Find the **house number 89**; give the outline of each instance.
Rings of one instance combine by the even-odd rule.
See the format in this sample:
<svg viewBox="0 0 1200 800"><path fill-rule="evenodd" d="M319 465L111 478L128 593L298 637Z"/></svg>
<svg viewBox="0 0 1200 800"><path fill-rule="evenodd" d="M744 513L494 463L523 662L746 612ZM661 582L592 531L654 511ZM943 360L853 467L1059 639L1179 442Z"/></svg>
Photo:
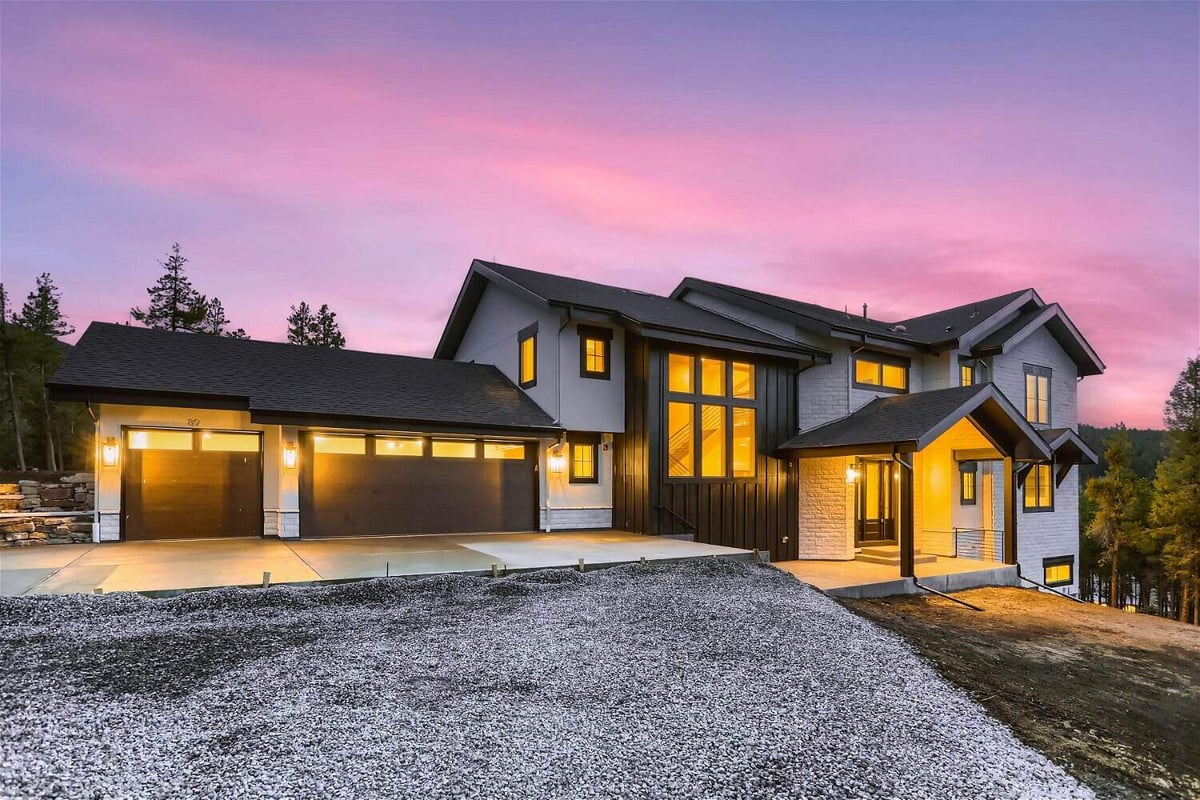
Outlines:
<svg viewBox="0 0 1200 800"><path fill-rule="evenodd" d="M190 427L198 427L200 424L200 420L197 418L188 418L186 424Z"/></svg>

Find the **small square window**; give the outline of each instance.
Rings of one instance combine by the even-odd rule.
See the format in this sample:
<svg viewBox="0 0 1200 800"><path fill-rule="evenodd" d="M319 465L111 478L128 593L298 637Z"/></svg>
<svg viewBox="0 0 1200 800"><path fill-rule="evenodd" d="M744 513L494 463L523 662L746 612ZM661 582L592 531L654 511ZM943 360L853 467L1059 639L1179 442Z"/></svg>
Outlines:
<svg viewBox="0 0 1200 800"><path fill-rule="evenodd" d="M612 330L580 325L578 329L580 344L580 376L584 378L608 380L611 375L611 356Z"/></svg>

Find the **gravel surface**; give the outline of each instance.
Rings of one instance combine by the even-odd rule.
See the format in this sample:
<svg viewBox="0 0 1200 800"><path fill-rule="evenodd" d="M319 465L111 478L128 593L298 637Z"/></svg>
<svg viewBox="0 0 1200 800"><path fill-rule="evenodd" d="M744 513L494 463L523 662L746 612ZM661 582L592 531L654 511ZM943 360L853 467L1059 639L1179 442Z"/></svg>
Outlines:
<svg viewBox="0 0 1200 800"><path fill-rule="evenodd" d="M902 641L779 571L763 566L714 560L683 564L622 567L583 575L559 569L495 580L452 575L420 580L386 579L331 587L209 591L161 601L126 595L4 598L0 603L0 793L8 797L125 798L150 797L549 797L1076 798L1092 794L989 717L963 693L943 680Z"/></svg>

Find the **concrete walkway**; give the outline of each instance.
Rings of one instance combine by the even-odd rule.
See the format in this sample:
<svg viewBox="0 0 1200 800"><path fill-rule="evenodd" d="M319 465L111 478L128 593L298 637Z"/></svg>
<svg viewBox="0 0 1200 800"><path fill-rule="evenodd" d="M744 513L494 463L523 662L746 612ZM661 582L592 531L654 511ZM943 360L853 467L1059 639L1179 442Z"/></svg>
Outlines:
<svg viewBox="0 0 1200 800"><path fill-rule="evenodd" d="M493 563L505 570L575 566L582 557L587 567L627 562L719 556L743 559L751 557L750 551L616 531L585 532L406 536L284 541L276 538L167 541L44 546L0 549L0 595L87 593L125 591L150 592L261 584L264 572L270 572L273 584L443 573L491 573Z"/></svg>
<svg viewBox="0 0 1200 800"><path fill-rule="evenodd" d="M829 561L797 560L776 562L774 566L833 596L856 598L867 598L924 593L910 581L900 577L898 567L855 560ZM995 562L937 556L935 562L917 564L913 567L918 581L939 591L951 591L997 585L1015 586L1020 584L1015 567Z"/></svg>

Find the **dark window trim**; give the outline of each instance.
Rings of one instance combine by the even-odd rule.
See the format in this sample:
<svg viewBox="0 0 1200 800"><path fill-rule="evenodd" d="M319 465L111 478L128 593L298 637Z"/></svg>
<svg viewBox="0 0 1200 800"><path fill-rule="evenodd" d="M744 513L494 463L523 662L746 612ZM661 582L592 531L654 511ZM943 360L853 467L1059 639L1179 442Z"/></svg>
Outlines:
<svg viewBox="0 0 1200 800"><path fill-rule="evenodd" d="M1033 464L1025 478L1025 488L1029 485L1030 481L1036 481L1039 466L1048 466L1048 482L1050 493L1050 502L1048 506L1028 506L1028 493L1022 488L1022 509L1024 513L1046 513L1055 511L1055 498L1054 472L1052 464Z"/></svg>
<svg viewBox="0 0 1200 800"><path fill-rule="evenodd" d="M959 499L960 505L967 505L972 506L977 505L978 501L979 485L979 477L978 462L972 461L964 461L959 463ZM966 476L970 474L973 478L972 489L972 497L966 498Z"/></svg>
<svg viewBox="0 0 1200 800"><path fill-rule="evenodd" d="M722 352L699 349L669 348L663 350L663 400L661 410L663 417L663 481L670 483L757 483L761 469L758 460L762 440L761 431L764 414L760 381L763 372L758 361L747 358L741 354L730 355ZM666 421L669 402L692 403L693 449L693 476L670 476L665 450L669 433ZM725 410L725 476L700 476L702 457L702 418L704 405L722 406ZM755 408L754 453L754 475L733 477L733 408ZM691 357L693 365L693 391L689 393L670 391L669 386L669 358L671 354ZM725 395L704 395L701 389L700 358L724 360ZM732 366L735 361L739 363L750 364L754 367L754 398L733 397Z"/></svg>
<svg viewBox="0 0 1200 800"><path fill-rule="evenodd" d="M1027 376L1033 375L1039 377L1045 377L1047 381L1047 392L1046 397L1047 419L1042 422L1037 422L1026 417L1027 421L1034 425L1051 426L1053 421L1052 396L1053 396L1052 383L1053 368L1033 364L1023 363L1023 377L1026 377L1024 392L1027 411L1029 401Z"/></svg>
<svg viewBox="0 0 1200 800"><path fill-rule="evenodd" d="M518 367L517 374L519 387L523 389L530 388L536 385L537 381L537 339L538 325L536 322L519 331L518 336ZM522 354L524 340L533 339L533 378L528 381L521 381L523 370Z"/></svg>
<svg viewBox="0 0 1200 800"><path fill-rule="evenodd" d="M1043 559L1043 580L1047 586L1053 587L1073 585L1075 577L1075 556L1069 556L1048 557ZM1045 571L1048 567L1064 565L1062 564L1070 565L1070 579L1065 581L1057 581L1052 583L1045 581Z"/></svg>
<svg viewBox="0 0 1200 800"><path fill-rule="evenodd" d="M910 392L911 384L911 359L905 357L873 351L863 351L851 354L850 375L853 387L857 389L894 394L906 394ZM899 366L904 368L905 378L905 388L900 389L884 386L880 384L861 383L856 379L857 371L857 365L860 360L869 363L880 365L879 375L882 382L882 365Z"/></svg>
<svg viewBox="0 0 1200 800"><path fill-rule="evenodd" d="M978 370L978 362L974 359L964 358L960 358L958 363L959 367L959 382L960 386L973 385L977 384ZM962 384L962 372L964 368L970 370L971 380L971 384Z"/></svg>
<svg viewBox="0 0 1200 800"><path fill-rule="evenodd" d="M576 484L599 484L599 442L568 438L569 483ZM575 468L574 449L578 447L586 447L590 449L592 454L592 477L576 476Z"/></svg>
<svg viewBox="0 0 1200 800"><path fill-rule="evenodd" d="M580 377L589 379L602 380L611 380L612 349L613 332L611 329L582 325L577 326L580 356ZM604 341L606 345L605 350L604 371L588 371L587 366L586 343L588 339Z"/></svg>

